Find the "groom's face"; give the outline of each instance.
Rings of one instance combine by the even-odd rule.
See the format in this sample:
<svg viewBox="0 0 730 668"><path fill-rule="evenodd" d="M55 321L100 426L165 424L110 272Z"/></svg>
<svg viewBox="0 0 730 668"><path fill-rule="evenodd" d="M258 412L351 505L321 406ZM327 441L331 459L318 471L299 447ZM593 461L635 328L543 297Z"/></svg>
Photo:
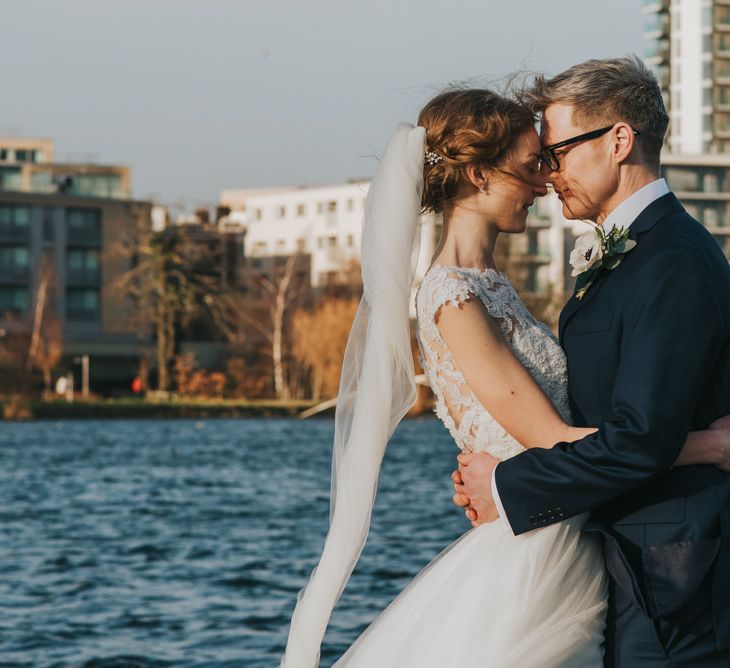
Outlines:
<svg viewBox="0 0 730 668"><path fill-rule="evenodd" d="M615 190L615 172L612 168L606 137L602 136L591 140L576 142L555 151L559 164L558 170L551 170L544 165L544 175L553 186L563 206L563 215L568 219L580 219L596 221L600 217L605 205ZM543 146L553 145L597 129L597 127L582 127L574 122L572 105L555 103L547 107L543 114L541 130L541 142Z"/></svg>

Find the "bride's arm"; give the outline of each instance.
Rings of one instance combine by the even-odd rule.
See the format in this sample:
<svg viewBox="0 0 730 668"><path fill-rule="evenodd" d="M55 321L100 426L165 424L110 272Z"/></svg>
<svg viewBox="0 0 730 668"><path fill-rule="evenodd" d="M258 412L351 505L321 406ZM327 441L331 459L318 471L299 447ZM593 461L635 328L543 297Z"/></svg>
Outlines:
<svg viewBox="0 0 730 668"><path fill-rule="evenodd" d="M536 447L549 448L559 442L572 442L598 430L594 428L575 428L565 423L535 380L514 355L506 342L498 325L489 315L481 302L471 298L456 308L442 308L437 323L438 329L458 368L464 375L470 389L479 401L510 435L527 448ZM708 430L689 433L675 465L712 464L730 472L730 415L713 423Z"/></svg>
<svg viewBox="0 0 730 668"><path fill-rule="evenodd" d="M442 307L437 320L437 327L458 368L463 374L470 389L479 401L509 434L525 447L551 448L556 443L577 440L597 430L593 428L575 428L565 423L551 402L531 375L511 351L498 325L488 313L480 300L472 298L454 307Z"/></svg>

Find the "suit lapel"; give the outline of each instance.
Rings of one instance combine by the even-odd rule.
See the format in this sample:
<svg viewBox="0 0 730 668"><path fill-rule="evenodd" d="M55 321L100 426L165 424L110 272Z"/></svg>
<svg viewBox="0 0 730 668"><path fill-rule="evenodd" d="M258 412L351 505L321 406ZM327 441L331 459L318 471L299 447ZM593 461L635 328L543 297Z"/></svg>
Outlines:
<svg viewBox="0 0 730 668"><path fill-rule="evenodd" d="M606 276L604 272L593 284L582 299L577 299L575 291L561 312L559 323L559 339L562 344L565 327L576 312L583 306L592 300Z"/></svg>
<svg viewBox="0 0 730 668"><path fill-rule="evenodd" d="M638 238L642 234L652 229L657 222L667 215L684 210L673 193L669 193L654 201L645 208L634 221L629 229L629 238L639 242ZM577 298L574 293L566 304L560 316L559 325L559 339L562 345L565 329L570 321L580 308L592 300L609 272L604 272L591 287L581 301ZM621 265L612 271L620 271Z"/></svg>

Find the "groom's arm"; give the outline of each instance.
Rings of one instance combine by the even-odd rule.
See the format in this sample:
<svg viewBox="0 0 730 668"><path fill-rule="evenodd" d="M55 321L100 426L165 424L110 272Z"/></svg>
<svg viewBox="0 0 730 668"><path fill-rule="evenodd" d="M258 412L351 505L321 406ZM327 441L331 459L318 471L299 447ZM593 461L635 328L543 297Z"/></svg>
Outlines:
<svg viewBox="0 0 730 668"><path fill-rule="evenodd" d="M639 273L630 302L625 305L620 359L617 367L609 411L613 419L600 425L599 431L572 443L559 443L551 449L532 449L500 464L494 471L494 481L507 519L516 535L599 506L620 495L661 475L672 467L684 443L696 405L720 351L727 327L706 268L700 258L674 250L649 260Z"/></svg>

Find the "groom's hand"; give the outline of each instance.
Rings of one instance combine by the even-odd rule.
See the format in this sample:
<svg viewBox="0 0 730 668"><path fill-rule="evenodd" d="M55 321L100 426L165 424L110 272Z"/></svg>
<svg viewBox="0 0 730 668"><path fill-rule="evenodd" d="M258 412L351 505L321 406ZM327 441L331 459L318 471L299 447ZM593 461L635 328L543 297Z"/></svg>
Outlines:
<svg viewBox="0 0 730 668"><path fill-rule="evenodd" d="M474 526L494 521L499 517L492 495L491 481L494 469L500 460L484 452L474 453L468 453L462 452L457 458L460 467L452 475L456 493L453 498L455 504L467 508L466 514Z"/></svg>

